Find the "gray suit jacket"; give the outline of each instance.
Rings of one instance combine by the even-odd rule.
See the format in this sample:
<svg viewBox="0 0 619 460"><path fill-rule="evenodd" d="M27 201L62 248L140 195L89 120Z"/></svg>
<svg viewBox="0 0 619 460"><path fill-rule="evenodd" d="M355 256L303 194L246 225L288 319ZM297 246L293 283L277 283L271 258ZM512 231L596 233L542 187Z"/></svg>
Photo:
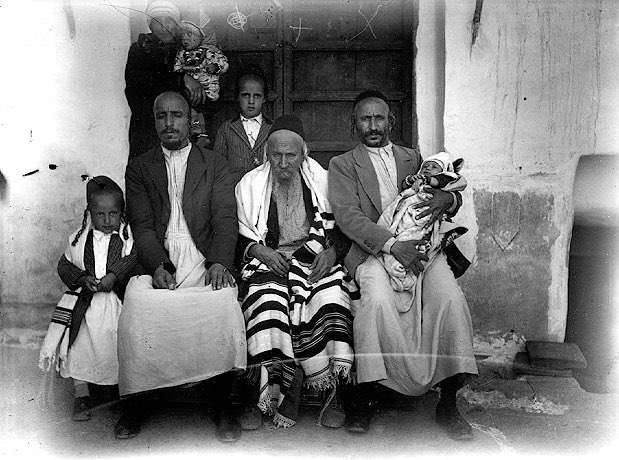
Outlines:
<svg viewBox="0 0 619 460"><path fill-rule="evenodd" d="M345 265L349 272L354 276L357 266L365 261L370 254L377 255L389 238L393 236L389 230L376 224L382 212L382 208L378 180L372 163L366 149L360 143L356 148L331 159L328 170L329 176L329 199L337 223L345 235L353 241L352 245L345 259ZM402 183L407 175L415 173L419 170L422 160L420 153L415 150L393 144L393 151L396 162L398 191L402 192Z"/></svg>

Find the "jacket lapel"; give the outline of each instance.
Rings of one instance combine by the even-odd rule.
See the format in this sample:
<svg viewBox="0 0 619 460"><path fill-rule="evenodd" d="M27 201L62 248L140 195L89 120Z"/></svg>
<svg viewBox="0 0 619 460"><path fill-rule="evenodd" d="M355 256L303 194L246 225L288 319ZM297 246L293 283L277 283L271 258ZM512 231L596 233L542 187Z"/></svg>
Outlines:
<svg viewBox="0 0 619 460"><path fill-rule="evenodd" d="M170 202L168 194L168 189L167 172L165 164L164 155L160 146L153 153L151 158L146 163L153 181L155 187L161 196L163 201L169 210L170 208Z"/></svg>
<svg viewBox="0 0 619 460"><path fill-rule="evenodd" d="M403 182L407 175L413 173L412 168L413 168L412 159L403 149L398 146L394 144L392 149L395 159L396 163L397 175L397 182L398 192L402 192L402 186Z"/></svg>
<svg viewBox="0 0 619 460"><path fill-rule="evenodd" d="M272 122L263 115L263 121L260 128L255 144L255 146L258 146L262 144L266 139L271 126Z"/></svg>
<svg viewBox="0 0 619 460"><path fill-rule="evenodd" d="M196 146L192 146L187 162L187 166L185 176L185 180L183 194L183 200L182 204L183 212L188 228L193 231L195 222L193 222L194 214L192 211L193 200L191 198L195 190L203 177L207 167L205 161L202 150Z"/></svg>
<svg viewBox="0 0 619 460"><path fill-rule="evenodd" d="M183 194L183 209L189 203L191 202L191 197L193 193L203 177L207 166L202 152L200 148L193 145L188 158Z"/></svg>
<svg viewBox="0 0 619 460"><path fill-rule="evenodd" d="M230 127L237 135L247 146L249 148L251 148L249 140L244 128L242 122L240 118L239 118L235 120L230 124Z"/></svg>
<svg viewBox="0 0 619 460"><path fill-rule="evenodd" d="M367 151L360 143L353 151L353 157L356 159L355 168L361 184L366 193L379 214L382 213L382 206L378 181L374 168Z"/></svg>

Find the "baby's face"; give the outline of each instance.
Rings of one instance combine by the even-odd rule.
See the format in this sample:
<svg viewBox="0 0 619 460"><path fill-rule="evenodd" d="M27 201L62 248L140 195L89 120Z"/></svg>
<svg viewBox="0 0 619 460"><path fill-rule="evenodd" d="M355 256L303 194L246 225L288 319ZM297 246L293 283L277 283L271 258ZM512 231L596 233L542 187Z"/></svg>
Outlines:
<svg viewBox="0 0 619 460"><path fill-rule="evenodd" d="M420 173L426 176L427 176L431 177L439 174L443 172L441 167L437 162L433 161L426 161L422 166Z"/></svg>
<svg viewBox="0 0 619 460"><path fill-rule="evenodd" d="M202 41L202 37L200 31L196 28L190 25L184 25L182 29L182 45L185 50L192 50L198 47Z"/></svg>

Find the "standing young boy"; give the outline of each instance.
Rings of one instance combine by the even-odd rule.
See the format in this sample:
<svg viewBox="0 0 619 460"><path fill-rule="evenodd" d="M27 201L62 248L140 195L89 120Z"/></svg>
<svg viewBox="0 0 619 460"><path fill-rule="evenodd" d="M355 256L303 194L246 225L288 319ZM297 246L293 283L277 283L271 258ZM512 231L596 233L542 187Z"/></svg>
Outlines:
<svg viewBox="0 0 619 460"><path fill-rule="evenodd" d="M240 112L239 117L224 122L218 129L213 150L224 156L228 161L235 185L246 173L263 163L263 149L272 121L262 114L262 110L268 91L265 78L257 73L244 73L237 79L235 87L235 97Z"/></svg>

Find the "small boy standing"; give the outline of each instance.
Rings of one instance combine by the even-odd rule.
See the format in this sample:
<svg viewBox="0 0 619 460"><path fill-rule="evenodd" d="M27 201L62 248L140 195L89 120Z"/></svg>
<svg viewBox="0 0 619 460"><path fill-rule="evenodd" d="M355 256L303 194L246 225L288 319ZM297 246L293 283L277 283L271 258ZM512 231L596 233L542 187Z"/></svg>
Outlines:
<svg viewBox="0 0 619 460"><path fill-rule="evenodd" d="M234 184L238 183L245 173L262 164L264 154L263 150L272 121L263 115L262 111L265 100L268 93L268 89L265 78L257 72L252 72L241 75L237 80L235 86L235 99L240 113L238 117L224 122L219 128L216 135L213 150L221 154L228 160Z"/></svg>
<svg viewBox="0 0 619 460"><path fill-rule="evenodd" d="M118 384L117 329L126 284L131 276L137 263L137 254L125 214L125 204L122 190L115 182L106 176L98 176L89 180L87 187L87 206L84 213L81 227L69 236L69 244L58 264L58 273L69 289L61 299L54 312L39 357L39 367L45 371L51 371L54 366L64 378L72 378L74 387L74 405L72 419L76 421L89 420L91 404L88 384L113 385Z"/></svg>

